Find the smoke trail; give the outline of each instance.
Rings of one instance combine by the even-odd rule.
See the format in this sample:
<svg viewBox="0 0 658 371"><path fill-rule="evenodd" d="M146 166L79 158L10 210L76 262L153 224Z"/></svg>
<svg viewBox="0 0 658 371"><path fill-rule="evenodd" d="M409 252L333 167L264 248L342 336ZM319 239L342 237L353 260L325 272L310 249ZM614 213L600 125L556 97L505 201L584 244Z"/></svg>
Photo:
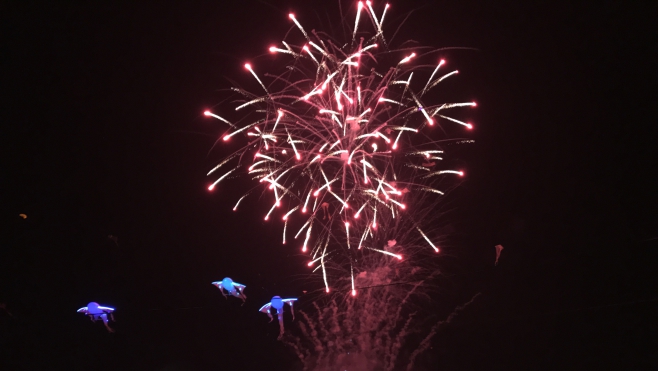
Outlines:
<svg viewBox="0 0 658 371"><path fill-rule="evenodd" d="M433 327L429 333L420 343L417 349L411 354L409 364L406 371L411 371L414 365L415 360L422 352L426 351L430 344L430 342L433 337L437 332L441 325L451 323L454 318L462 311L468 306L473 303L480 294L479 292L472 297L470 301L458 307L450 314L446 320L438 323Z"/></svg>

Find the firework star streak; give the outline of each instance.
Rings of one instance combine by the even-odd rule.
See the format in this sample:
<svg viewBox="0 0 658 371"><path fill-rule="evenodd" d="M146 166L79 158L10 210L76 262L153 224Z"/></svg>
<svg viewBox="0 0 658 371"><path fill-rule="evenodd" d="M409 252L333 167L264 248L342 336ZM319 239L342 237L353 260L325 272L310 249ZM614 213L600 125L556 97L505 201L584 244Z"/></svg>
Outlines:
<svg viewBox="0 0 658 371"><path fill-rule="evenodd" d="M243 140L245 144L213 169L211 190L231 175L245 174L258 182L269 195L262 197L264 218L280 217L287 222L283 231L300 238L300 247L322 271L328 293L327 266L333 264L350 264L350 273L360 254L383 252L378 249L361 249L377 230L377 218L387 215L394 218L414 213L406 207L408 198L422 192L443 194L436 186L437 178L463 176L463 171L442 168L441 131L437 129L440 117L449 125L462 125L466 131L473 126L447 115L455 108L474 107L475 102L453 103L425 103L428 92L438 88L446 78L456 78L456 71L445 71L445 61L433 59L430 65L418 63L436 53L417 54L411 50L389 50L384 38L383 19L387 8L378 16L371 3L359 3L353 30L349 34L351 40L342 43L323 33L307 31L294 15L290 14L291 26L298 31L290 33L300 44L284 42L279 46L271 46L269 51L290 59L284 73L276 75L260 73L263 65L245 63L245 68L257 83L256 93L240 88L233 88L242 98L235 109L241 118L235 124L210 111L204 113L228 126L222 137L223 141ZM373 31L370 38L356 37L364 33L368 25ZM430 241L428 248L435 248Z"/></svg>

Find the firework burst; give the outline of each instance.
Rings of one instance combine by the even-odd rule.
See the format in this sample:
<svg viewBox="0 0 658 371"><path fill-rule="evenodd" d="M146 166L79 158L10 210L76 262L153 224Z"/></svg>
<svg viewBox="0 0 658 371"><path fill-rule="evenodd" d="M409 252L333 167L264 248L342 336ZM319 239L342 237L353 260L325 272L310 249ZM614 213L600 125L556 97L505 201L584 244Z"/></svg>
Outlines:
<svg viewBox="0 0 658 371"><path fill-rule="evenodd" d="M293 239L298 240L301 252L309 256L309 265L321 270L326 291L331 291L326 268L331 265L349 267L352 294L356 295L354 282L355 264L364 254L379 253L393 260L404 259L405 252L394 252L373 246L382 219L420 219L408 206L409 200L423 194L442 195L446 190L436 187L443 178L464 176L462 170L442 167L443 153L439 123L460 125L467 131L473 126L446 114L450 109L476 106L475 102L437 103L425 102L428 92L439 87L443 81L456 75L456 70L447 70L445 61L428 52L421 54L422 48L411 50L390 50L384 37L383 24L389 5L378 15L369 1L358 3L352 37L343 43L326 34L306 30L292 13L289 18L299 32L294 36L296 43L283 41L280 46L271 46L268 51L289 56L290 62L282 74L258 74L264 66L248 63L243 66L259 84L259 92L253 93L241 88L232 89L242 96L235 110L243 117L235 124L208 110L205 115L219 120L230 127L221 137L222 141L242 140L245 144L207 173L215 179L208 189L213 190L221 181L238 174L251 176L268 193L263 199L268 203L263 207L264 219L281 218L283 222L283 244ZM426 241L427 249L439 253L439 248L416 222L411 228ZM369 38L360 37L362 24L369 19L374 31ZM235 203L235 211L246 196L254 192L249 191ZM428 65L426 59L432 57L432 64Z"/></svg>

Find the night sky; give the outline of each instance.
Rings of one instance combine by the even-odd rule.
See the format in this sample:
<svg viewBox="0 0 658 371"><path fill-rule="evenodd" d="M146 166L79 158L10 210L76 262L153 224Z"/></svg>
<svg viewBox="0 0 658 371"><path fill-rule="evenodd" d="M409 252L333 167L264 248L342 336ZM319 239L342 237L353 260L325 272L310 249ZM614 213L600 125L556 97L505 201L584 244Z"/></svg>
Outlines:
<svg viewBox="0 0 658 371"><path fill-rule="evenodd" d="M1 148L0 188L3 223L0 244L0 298L11 314L0 309L0 365L8 370L295 370L295 357L276 339L279 328L256 310L274 295L298 296L304 309L302 290L317 290L317 281L308 279L305 259L280 242L281 224L262 222L262 210L230 211L246 180L233 180L220 192L208 193L206 172L228 151L212 147L224 128L201 114L205 109L228 110L223 92L232 82L254 83L242 64L284 63L265 54L294 27L286 15L293 10L307 28L328 29L338 17L338 1L214 1L200 2L94 2L61 4L19 1L0 4ZM451 258L437 263L455 274L442 299L452 309L479 292L482 296L437 335L423 365L429 370L658 369L658 156L658 68L658 4L605 1L596 6L564 1L432 2L391 0L390 21L399 21L412 12L397 38L437 47L468 47L476 49L445 52L460 71L457 94L478 102L471 145L457 153L468 174L464 183L446 198L445 210L451 233L446 236ZM114 335L74 311L91 301L117 307ZM210 283L227 275L247 285L248 302L242 308L238 299L225 300ZM498 266L493 266L495 244L505 247ZM356 1L342 1L351 23ZM117 246L107 235L118 236Z"/></svg>

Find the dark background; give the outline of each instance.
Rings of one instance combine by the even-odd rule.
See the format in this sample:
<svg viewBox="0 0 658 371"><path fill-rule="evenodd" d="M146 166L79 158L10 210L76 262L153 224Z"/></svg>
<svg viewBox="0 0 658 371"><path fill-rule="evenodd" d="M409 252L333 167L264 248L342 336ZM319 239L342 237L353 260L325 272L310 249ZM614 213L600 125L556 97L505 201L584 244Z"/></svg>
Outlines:
<svg viewBox="0 0 658 371"><path fill-rule="evenodd" d="M273 295L297 295L316 288L302 280L303 260L279 244L280 224L263 224L259 212L232 213L236 190L208 193L206 173L223 152L209 150L221 132L217 122L202 116L204 108L222 112L220 89L230 87L227 78L252 83L242 65L281 40L292 25L286 15L293 9L307 29L325 29L337 15L337 1L251 1L187 2L73 2L67 5L25 1L0 3L1 145L2 240L0 246L0 297L13 316L0 310L0 360L7 370L63 369L230 370L293 370L294 358L276 338L278 329L255 310ZM386 18L394 22L415 9L397 40L414 39L425 45L474 47L479 51L448 52L460 72L458 92L478 101L473 144L464 156L468 179L450 198L453 252L462 266L449 306L454 307L481 291L478 300L438 334L424 362L428 369L455 370L605 369L656 369L658 365L658 310L655 274L658 255L657 110L658 3L537 1L461 2L392 1ZM109 335L74 311L91 300L117 307L117 334ZM227 276L248 282L249 302L242 308L237 300L225 301L209 283ZM495 244L505 245L499 266L492 268ZM342 2L352 23L354 2ZM118 247L106 236L118 235Z"/></svg>

